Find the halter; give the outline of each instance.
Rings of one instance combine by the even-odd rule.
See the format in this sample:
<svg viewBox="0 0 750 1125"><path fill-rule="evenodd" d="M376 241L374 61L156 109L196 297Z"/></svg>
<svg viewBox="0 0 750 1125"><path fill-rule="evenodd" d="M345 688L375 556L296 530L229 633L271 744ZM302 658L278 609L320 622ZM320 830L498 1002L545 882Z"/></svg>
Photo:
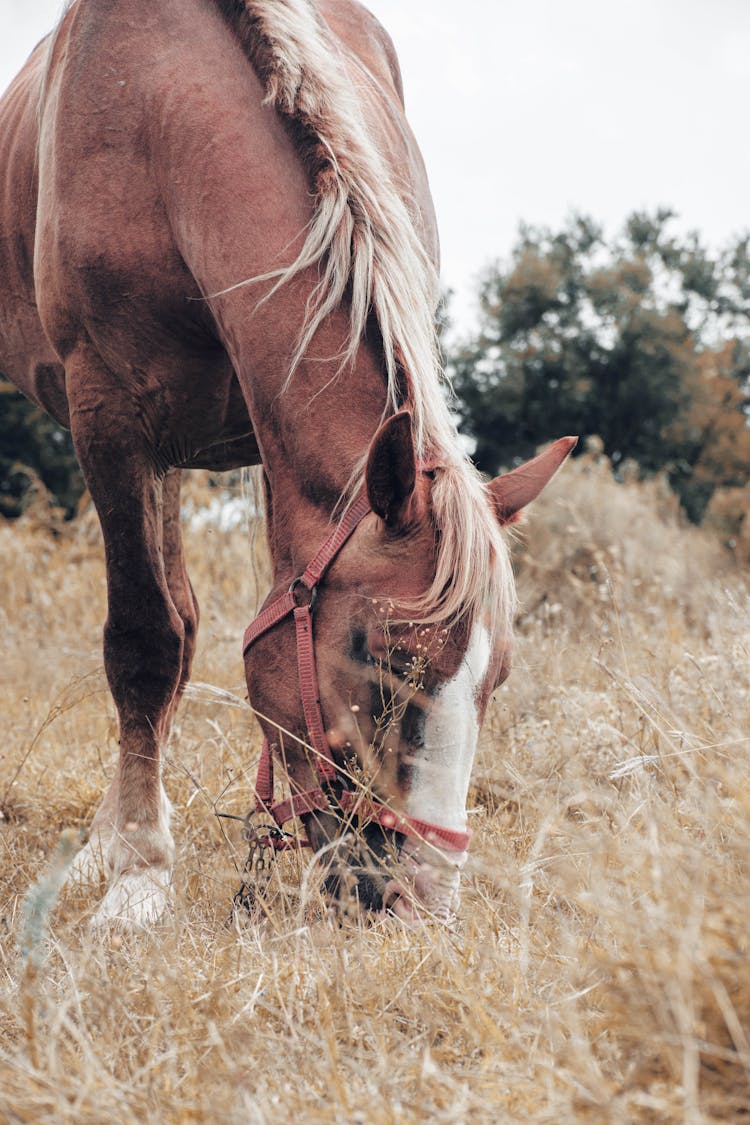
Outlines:
<svg viewBox="0 0 750 1125"><path fill-rule="evenodd" d="M282 830L286 822L303 814L319 812L343 812L420 841L449 850L466 851L471 835L471 831L455 831L415 818L399 814L379 801L346 788L337 794L335 806L325 789L337 780L339 772L326 735L320 702L313 632L313 613L319 586L332 563L364 517L372 511L366 492L362 492L330 534L302 574L293 580L287 591L264 608L246 629L243 641L243 658L256 640L291 615L295 625L300 692L309 741L315 753L315 766L320 785L273 804L273 751L268 739L264 738L255 787L255 812L270 816L274 823L267 836L260 838L262 845L280 850L296 845L296 841ZM311 846L305 839L301 846Z"/></svg>

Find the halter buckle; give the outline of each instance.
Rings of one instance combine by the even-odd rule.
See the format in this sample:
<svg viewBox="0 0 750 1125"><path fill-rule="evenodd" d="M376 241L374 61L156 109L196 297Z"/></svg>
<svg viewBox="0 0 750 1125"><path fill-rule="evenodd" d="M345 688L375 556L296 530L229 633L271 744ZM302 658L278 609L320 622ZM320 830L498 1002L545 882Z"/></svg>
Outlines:
<svg viewBox="0 0 750 1125"><path fill-rule="evenodd" d="M302 576L297 576L290 585L288 592L293 595L297 608L307 605L311 614L317 601L318 589L317 583L309 589L305 584ZM297 589L300 587L309 593L309 601L298 600Z"/></svg>

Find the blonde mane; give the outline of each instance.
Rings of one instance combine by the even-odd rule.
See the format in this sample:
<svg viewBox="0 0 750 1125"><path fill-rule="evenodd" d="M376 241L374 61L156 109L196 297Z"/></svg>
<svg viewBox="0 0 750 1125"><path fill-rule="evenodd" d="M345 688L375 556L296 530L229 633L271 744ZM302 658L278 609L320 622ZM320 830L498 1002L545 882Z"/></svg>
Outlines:
<svg viewBox="0 0 750 1125"><path fill-rule="evenodd" d="M376 316L382 341L387 383L387 411L399 409L404 397L412 412L417 455L439 464L432 495L434 516L439 532L437 570L433 584L413 609L424 620L444 620L472 610L489 611L509 629L515 602L514 583L506 546L481 478L463 451L445 399L436 324L440 280L415 227L408 205L394 186L392 172L368 133L355 88L347 73L339 47L312 0L235 0L244 20L242 36L254 66L265 87L267 101L304 133L317 204L302 248L292 265L263 276L281 285L301 271L317 265L320 277L308 300L306 320L291 364L290 379L325 316L348 300L351 320L340 371L355 358L371 312Z"/></svg>

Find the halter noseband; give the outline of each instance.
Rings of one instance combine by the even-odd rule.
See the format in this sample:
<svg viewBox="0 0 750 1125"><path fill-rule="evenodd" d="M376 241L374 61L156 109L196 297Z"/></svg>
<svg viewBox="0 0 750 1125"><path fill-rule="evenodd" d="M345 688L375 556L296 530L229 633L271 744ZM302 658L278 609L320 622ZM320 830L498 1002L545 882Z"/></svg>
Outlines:
<svg viewBox="0 0 750 1125"><path fill-rule="evenodd" d="M277 850L292 846L295 842L281 831L286 822L302 814L318 812L341 812L362 817L385 828L447 850L466 851L471 835L471 831L456 831L415 818L400 814L378 801L346 788L336 795L337 808L323 789L337 779L338 771L326 734L320 702L313 633L313 611L319 586L330 566L361 521L372 510L366 493L362 492L310 562L302 575L294 579L286 593L278 597L263 609L246 629L243 641L243 658L258 638L292 614L296 630L297 660L302 705L310 744L315 752L315 765L320 784L312 789L292 795L283 801L273 804L273 751L268 739L264 738L255 787L255 812L270 815L276 828L262 841Z"/></svg>

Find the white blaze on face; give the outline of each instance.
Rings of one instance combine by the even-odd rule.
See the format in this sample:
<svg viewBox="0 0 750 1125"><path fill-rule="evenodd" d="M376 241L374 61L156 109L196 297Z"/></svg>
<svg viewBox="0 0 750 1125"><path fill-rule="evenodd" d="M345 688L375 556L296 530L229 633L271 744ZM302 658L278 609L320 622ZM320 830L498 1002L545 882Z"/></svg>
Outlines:
<svg viewBox="0 0 750 1125"><path fill-rule="evenodd" d="M488 632L481 624L475 624L464 659L456 675L440 687L427 713L424 731L424 745L413 750L411 783L407 804L408 815L456 831L463 831L466 827L466 801L479 730L477 695L487 671L490 657L490 640Z"/></svg>

